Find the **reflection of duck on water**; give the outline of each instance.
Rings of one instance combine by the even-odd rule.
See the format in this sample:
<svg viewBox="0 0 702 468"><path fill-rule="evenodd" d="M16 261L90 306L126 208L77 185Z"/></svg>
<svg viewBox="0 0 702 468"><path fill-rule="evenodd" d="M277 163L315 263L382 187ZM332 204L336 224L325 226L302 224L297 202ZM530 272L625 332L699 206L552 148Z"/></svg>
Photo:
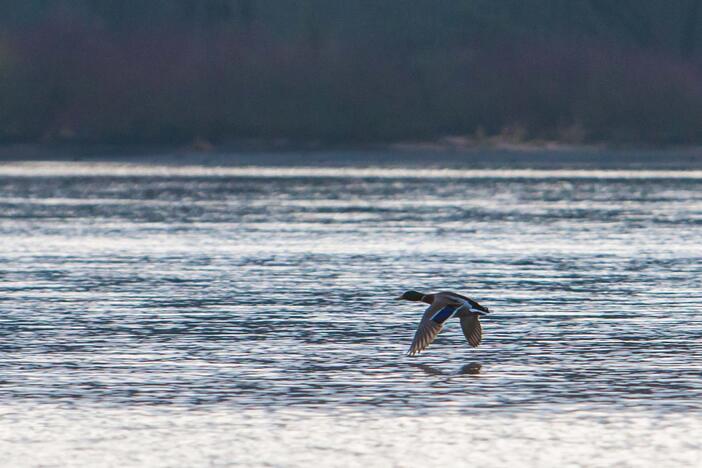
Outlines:
<svg viewBox="0 0 702 468"><path fill-rule="evenodd" d="M479 374L482 366L480 363L474 362L472 363L465 364L458 369L454 372L445 372L438 368L425 364L411 363L411 365L420 369L427 374L436 376L441 375L466 375L464 374L474 375Z"/></svg>
<svg viewBox="0 0 702 468"><path fill-rule="evenodd" d="M469 363L462 366L458 370L455 374L479 374L482 366L480 363L475 362L473 363Z"/></svg>
<svg viewBox="0 0 702 468"><path fill-rule="evenodd" d="M486 315L490 312L488 308L469 298L453 292L441 292L434 294L425 294L415 291L407 291L397 299L418 302L423 302L429 304L420 322L411 345L407 353L410 356L415 356L428 347L443 328L443 323L453 317L459 317L464 335L471 346L476 347L480 344L482 337L482 327L479 319L480 315Z"/></svg>

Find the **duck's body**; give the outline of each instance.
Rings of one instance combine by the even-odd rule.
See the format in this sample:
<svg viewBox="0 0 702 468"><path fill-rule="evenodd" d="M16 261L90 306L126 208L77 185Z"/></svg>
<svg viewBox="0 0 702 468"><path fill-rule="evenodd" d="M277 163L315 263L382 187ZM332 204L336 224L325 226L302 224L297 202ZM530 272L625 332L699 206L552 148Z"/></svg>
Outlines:
<svg viewBox="0 0 702 468"><path fill-rule="evenodd" d="M469 298L453 292L448 291L431 294L424 294L414 291L407 291L399 299L422 302L429 304L419 324L412 343L407 353L410 356L414 356L428 347L442 329L444 322L453 317L459 318L464 335L471 346L476 347L480 344L482 337L482 328L479 319L480 315L485 315L489 313L489 309Z"/></svg>

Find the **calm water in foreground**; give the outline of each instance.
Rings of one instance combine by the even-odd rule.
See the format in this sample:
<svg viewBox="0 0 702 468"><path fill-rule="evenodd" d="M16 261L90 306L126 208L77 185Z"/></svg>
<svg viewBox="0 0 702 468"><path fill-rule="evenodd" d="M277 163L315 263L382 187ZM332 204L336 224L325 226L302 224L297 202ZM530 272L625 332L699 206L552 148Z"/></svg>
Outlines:
<svg viewBox="0 0 702 468"><path fill-rule="evenodd" d="M702 450L702 171L558 171L362 169L358 168L234 168L63 163L1 164L0 174L0 466L394 466L701 466ZM469 349L456 322L449 325L429 350L415 359L404 356L423 307L391 300L410 287L421 290L453 289L469 294L494 311L484 322L484 342L479 349Z"/></svg>

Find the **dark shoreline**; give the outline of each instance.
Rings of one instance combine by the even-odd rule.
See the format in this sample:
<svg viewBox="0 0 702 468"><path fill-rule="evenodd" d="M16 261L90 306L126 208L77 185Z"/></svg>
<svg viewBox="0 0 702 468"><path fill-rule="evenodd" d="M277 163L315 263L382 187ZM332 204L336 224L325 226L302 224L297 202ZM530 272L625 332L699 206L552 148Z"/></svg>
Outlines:
<svg viewBox="0 0 702 468"><path fill-rule="evenodd" d="M702 169L702 147L653 148L649 147L633 148L597 146L577 146L557 144L526 144L454 145L443 143L403 143L380 145L336 146L302 145L298 146L256 142L226 144L218 146L73 144L0 144L0 163L27 161L67 161L135 163L148 164L222 166L348 166L482 168L583 169L593 168L608 169Z"/></svg>

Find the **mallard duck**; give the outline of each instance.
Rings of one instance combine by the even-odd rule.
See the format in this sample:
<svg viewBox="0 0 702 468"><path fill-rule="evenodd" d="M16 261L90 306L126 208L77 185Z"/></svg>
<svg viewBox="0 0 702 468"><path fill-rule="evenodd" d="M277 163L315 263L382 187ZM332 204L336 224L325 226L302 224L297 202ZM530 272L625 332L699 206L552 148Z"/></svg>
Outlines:
<svg viewBox="0 0 702 468"><path fill-rule="evenodd" d="M464 335L471 346L476 347L480 344L482 337L482 328L478 318L489 313L489 309L469 298L453 292L440 292L433 294L425 294L415 291L408 291L396 299L427 303L429 306L425 311L416 331L413 341L407 353L408 356L415 356L430 345L443 327L443 323L453 317L459 317Z"/></svg>

